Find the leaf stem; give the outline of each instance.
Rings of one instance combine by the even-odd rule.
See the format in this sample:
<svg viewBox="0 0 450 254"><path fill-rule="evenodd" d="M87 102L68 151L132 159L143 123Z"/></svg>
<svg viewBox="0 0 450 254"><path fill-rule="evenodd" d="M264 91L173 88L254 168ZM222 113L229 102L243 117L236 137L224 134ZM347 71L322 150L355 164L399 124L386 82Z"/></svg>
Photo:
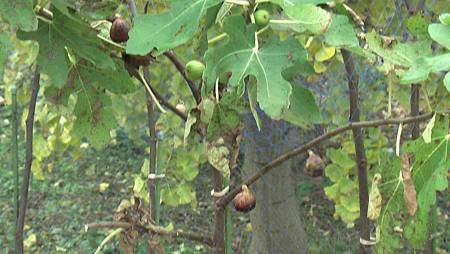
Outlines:
<svg viewBox="0 0 450 254"><path fill-rule="evenodd" d="M208 40L208 44L213 44L229 36L225 33L223 33L217 36L212 38L213 39Z"/></svg>
<svg viewBox="0 0 450 254"><path fill-rule="evenodd" d="M244 0L227 0L224 2L243 6L250 6L250 3L248 1Z"/></svg>
<svg viewBox="0 0 450 254"><path fill-rule="evenodd" d="M142 81L147 91L150 95L152 99L155 103L157 107L162 113L166 113L166 112L162 106L160 104L155 95L149 86L149 85L145 79L140 71L136 72L138 73L139 77Z"/></svg>
<svg viewBox="0 0 450 254"><path fill-rule="evenodd" d="M223 33L221 34L220 34L212 38L213 39L208 40L208 44L213 44L219 41L228 37L228 34L224 33ZM266 31L267 29L268 31L269 26L266 26L261 29L257 31L257 33L258 35Z"/></svg>
<svg viewBox="0 0 450 254"><path fill-rule="evenodd" d="M426 88L423 86L421 86L422 91L424 95L426 103L427 103L427 106L429 111L433 111L430 101Z"/></svg>
<svg viewBox="0 0 450 254"><path fill-rule="evenodd" d="M276 20L272 19L268 22L274 24L300 24L300 22L299 21L291 20Z"/></svg>

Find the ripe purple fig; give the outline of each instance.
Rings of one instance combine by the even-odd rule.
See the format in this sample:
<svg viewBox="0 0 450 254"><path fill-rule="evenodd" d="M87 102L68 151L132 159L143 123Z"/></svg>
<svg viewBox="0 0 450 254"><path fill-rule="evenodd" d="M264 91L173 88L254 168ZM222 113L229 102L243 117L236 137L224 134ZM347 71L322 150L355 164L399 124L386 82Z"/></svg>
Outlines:
<svg viewBox="0 0 450 254"><path fill-rule="evenodd" d="M256 205L256 200L255 198L246 185L242 185L242 191L238 194L237 194L233 200L233 204L236 210L242 212L246 213L252 210Z"/></svg>
<svg viewBox="0 0 450 254"><path fill-rule="evenodd" d="M128 33L130 29L130 27L129 23L125 20L119 17L117 17L113 22L113 23L110 30L110 36L111 40L117 43L119 43L126 42L129 38Z"/></svg>
<svg viewBox="0 0 450 254"><path fill-rule="evenodd" d="M305 169L307 174L313 177L317 177L322 176L324 171L325 165L324 161L321 158L321 157L316 154L312 151L308 151L309 155L309 156L306 162Z"/></svg>

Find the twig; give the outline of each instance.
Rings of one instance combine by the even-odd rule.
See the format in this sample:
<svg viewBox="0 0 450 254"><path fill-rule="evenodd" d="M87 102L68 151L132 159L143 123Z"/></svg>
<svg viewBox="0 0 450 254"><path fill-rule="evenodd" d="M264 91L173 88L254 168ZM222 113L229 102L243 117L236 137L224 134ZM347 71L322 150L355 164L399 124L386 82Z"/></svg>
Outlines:
<svg viewBox="0 0 450 254"><path fill-rule="evenodd" d="M187 77L184 66L180 61L173 51L168 51L164 53L165 56L169 58L169 59L180 73L181 74L188 85L197 104L197 105L200 104L201 100L201 96L199 90L195 88L195 83Z"/></svg>
<svg viewBox="0 0 450 254"><path fill-rule="evenodd" d="M12 144L12 161L11 166L14 173L14 216L15 228L18 224L19 204L19 180L18 157L18 125L17 94L17 90L16 86L11 87L12 113L11 115L12 119L12 130L11 134Z"/></svg>
<svg viewBox="0 0 450 254"><path fill-rule="evenodd" d="M136 5L134 0L126 0L127 5L128 4L131 14L131 18L133 19L135 19L133 18L137 16L137 10Z"/></svg>
<svg viewBox="0 0 450 254"><path fill-rule="evenodd" d="M410 107L411 112L410 116L415 116L419 115L419 93L420 85L418 84L412 84L411 87ZM420 138L420 131L419 124L414 122L411 126L411 136L413 140L418 138L419 136Z"/></svg>
<svg viewBox="0 0 450 254"><path fill-rule="evenodd" d="M159 102L162 106L163 105L171 111L178 115L182 120L186 121L188 119L187 118L186 114L180 111L166 100L164 98L151 84L149 76L144 72L144 78L147 84L148 84L148 88L152 91L155 97ZM139 79L140 82L144 85L145 85L143 81L144 80Z"/></svg>
<svg viewBox="0 0 450 254"><path fill-rule="evenodd" d="M169 230L163 227L152 225L154 224L138 225L134 225L130 223L126 222L110 222L104 221L106 222L98 222L85 225L85 229L86 231L90 229L97 228L123 228L127 229L133 227L139 227L145 229L150 232L156 234L173 238L182 238L198 242L205 244L209 246L214 246L212 239L201 233L190 232L186 232L180 229Z"/></svg>
<svg viewBox="0 0 450 254"><path fill-rule="evenodd" d="M125 228L118 228L109 234L101 243L97 248L94 254L99 254L100 252L107 243L117 235L121 233L124 229Z"/></svg>
<svg viewBox="0 0 450 254"><path fill-rule="evenodd" d="M400 124L401 123L406 124L408 123L425 121L431 118L434 112L414 117L410 117L395 119L387 119L358 122L352 122L317 137L308 142L281 155L264 166L256 173L245 180L222 198L216 202L216 206L224 207L233 199L235 195L239 193L243 184L249 186L256 182L260 178L282 163L296 156L306 152L313 147L324 141L331 139L331 138L354 128L361 128L376 127L386 125ZM445 111L444 114L449 114L450 112Z"/></svg>
<svg viewBox="0 0 450 254"><path fill-rule="evenodd" d="M367 167L367 159L365 154L364 139L361 128L353 128L352 131L355 148L358 171L359 196L360 216L360 239L365 240L370 240L370 235L369 220L367 216L369 199L368 190ZM360 120L359 97L358 91L359 79L358 75L355 70L353 57L351 53L345 49L341 49L342 54L347 75L349 93L350 109L350 116L349 118L350 122L357 122ZM366 245L360 244L360 253L369 253L369 247Z"/></svg>
<svg viewBox="0 0 450 254"><path fill-rule="evenodd" d="M16 233L15 240L16 250L18 254L23 254L24 250L23 243L23 234L26 211L28 200L28 196L30 177L32 163L33 157L33 136L34 118L37 98L40 86L40 74L39 67L36 67L33 79L31 85L31 95L29 104L28 115L26 121L26 155L25 166L23 172L23 178L19 208L18 223L16 227Z"/></svg>

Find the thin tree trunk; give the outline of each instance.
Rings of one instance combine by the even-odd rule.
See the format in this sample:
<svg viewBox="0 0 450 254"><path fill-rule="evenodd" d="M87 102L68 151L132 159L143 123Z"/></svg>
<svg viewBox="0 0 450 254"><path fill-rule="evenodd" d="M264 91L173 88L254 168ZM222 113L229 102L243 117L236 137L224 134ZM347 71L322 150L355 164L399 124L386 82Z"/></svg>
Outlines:
<svg viewBox="0 0 450 254"><path fill-rule="evenodd" d="M40 72L37 66L35 72L31 85L31 94L27 118L26 123L26 153L25 168L24 166L21 194L19 207L18 222L16 229L15 244L17 253L22 254L24 253L23 238L25 218L28 200L28 195L30 178L32 162L33 158L33 135L34 119L36 103L39 90L40 86Z"/></svg>
<svg viewBox="0 0 450 254"><path fill-rule="evenodd" d="M352 130L355 147L358 172L359 193L360 215L360 238L370 242L370 234L369 221L367 215L369 198L368 191L367 168L367 161L365 153L364 139L361 127L352 129ZM350 122L359 122L360 118L358 88L359 78L354 67L354 63L352 54L345 50L341 50L343 57L348 81L350 105ZM360 253L370 253L370 248L360 243Z"/></svg>
<svg viewBox="0 0 450 254"><path fill-rule="evenodd" d="M213 241L215 244L215 253L220 254L225 254L225 221L226 215L225 211L222 207L214 206L215 210L214 211L214 224ZM213 187L215 192L221 192L223 188L223 177L221 173L217 170L211 167L210 167L213 171ZM219 198L214 197L214 204Z"/></svg>
<svg viewBox="0 0 450 254"><path fill-rule="evenodd" d="M148 124L150 139L149 174L156 174L156 148L157 142L155 126L155 111L153 107L152 97L147 93L146 94L147 116L148 120ZM155 208L156 210L158 200L156 200L156 190L154 181L157 179L151 179L147 178L147 184L150 201L149 213L151 218L154 220L154 217L156 213ZM147 253L150 254L154 253L151 243L153 239L150 235L148 246L147 244ZM144 69L144 77L149 85L150 83L148 69Z"/></svg>
<svg viewBox="0 0 450 254"><path fill-rule="evenodd" d="M17 93L15 85L11 90L12 102L12 134L11 132L12 138L12 169L14 173L14 179L15 183L14 192L14 200L15 220L15 226L17 226L17 222L19 211L19 181L18 158L18 120L17 97L16 95Z"/></svg>
<svg viewBox="0 0 450 254"><path fill-rule="evenodd" d="M256 208L249 213L252 227L252 240L249 251L242 253L268 254L277 253L293 253L300 254L307 253L307 237L303 225L295 190L295 184L293 176L293 169L297 169L306 158L305 154L284 162L275 169L265 175L250 187L256 198ZM261 131L258 130L253 118L249 115L244 133L244 147L245 157L243 169L244 177L255 174L259 169L263 165L294 146L306 141L307 137L301 135L305 133L283 121L274 121L265 116L260 116L263 124Z"/></svg>

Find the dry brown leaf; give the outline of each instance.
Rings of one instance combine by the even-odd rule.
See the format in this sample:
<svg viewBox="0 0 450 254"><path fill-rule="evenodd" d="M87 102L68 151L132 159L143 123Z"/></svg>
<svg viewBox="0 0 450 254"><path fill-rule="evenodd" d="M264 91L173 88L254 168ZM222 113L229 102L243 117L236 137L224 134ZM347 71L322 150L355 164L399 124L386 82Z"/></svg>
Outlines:
<svg viewBox="0 0 450 254"><path fill-rule="evenodd" d="M409 160L409 156L408 154L405 154L401 155L401 163L402 161L401 170L403 179L404 189L404 199L410 215L412 216L416 214L418 204L417 203L416 192L414 183L411 177L410 165Z"/></svg>

